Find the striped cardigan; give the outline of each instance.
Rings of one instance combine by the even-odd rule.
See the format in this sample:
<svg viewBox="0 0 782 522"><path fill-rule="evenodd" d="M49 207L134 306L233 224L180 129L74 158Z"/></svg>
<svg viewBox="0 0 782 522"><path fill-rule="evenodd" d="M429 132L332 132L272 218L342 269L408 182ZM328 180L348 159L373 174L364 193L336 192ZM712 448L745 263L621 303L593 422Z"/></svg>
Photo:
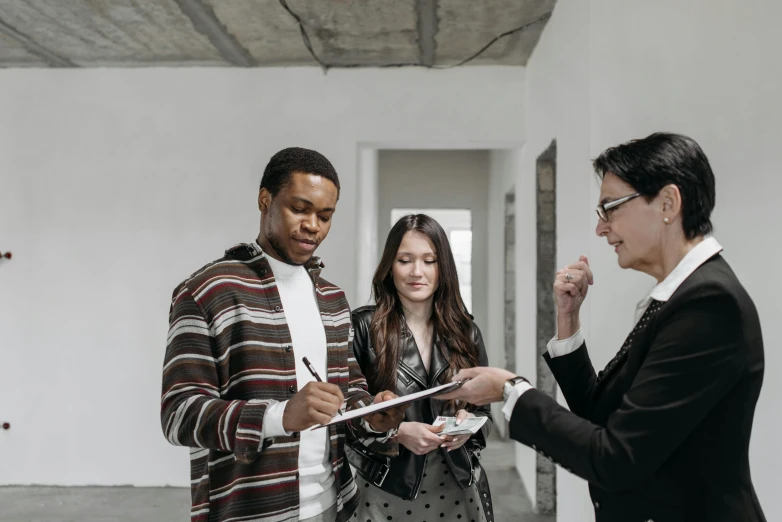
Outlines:
<svg viewBox="0 0 782 522"><path fill-rule="evenodd" d="M269 403L290 399L296 392L295 354L276 283L266 256L256 243L238 245L226 251L226 255L198 271L174 289L170 313L170 325L162 379L161 420L164 433L171 444L190 447L192 522L293 521L299 520L298 435L263 438L264 414ZM328 382L338 385L346 398L346 409L365 406L372 402L364 377L353 355L350 310L343 291L319 276L324 264L314 257L306 267L313 281L327 340ZM388 449L358 421L329 426L330 449L337 491L338 521L347 521L357 506L359 494L343 449L348 436L379 452L388 454Z"/></svg>

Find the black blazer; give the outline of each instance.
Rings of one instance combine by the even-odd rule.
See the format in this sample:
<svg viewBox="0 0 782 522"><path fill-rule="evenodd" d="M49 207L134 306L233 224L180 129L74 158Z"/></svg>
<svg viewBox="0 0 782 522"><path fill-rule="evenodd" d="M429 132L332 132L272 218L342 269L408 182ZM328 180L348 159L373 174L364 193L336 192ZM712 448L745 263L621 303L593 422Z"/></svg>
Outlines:
<svg viewBox="0 0 782 522"><path fill-rule="evenodd" d="M554 358L544 355L570 407L570 412L550 397L534 389L523 394L515 405L510 422L510 437L539 451L569 471L588 481L597 522L737 522L761 522L765 519L751 481L748 451L755 407L761 390L764 368L763 344L758 316L752 301L724 259L716 254L688 277L666 303L653 302L654 311L630 337L628 346L602 374L596 375L584 344L572 354Z"/></svg>
<svg viewBox="0 0 782 522"><path fill-rule="evenodd" d="M402 348L397 370L396 395L404 396L430 388L438 384L438 377L450 366L450 358L446 339L434 338L429 373L425 368L413 335L406 328L402 333ZM472 484L476 474L475 467L479 465L473 453L484 448L493 423L489 405L472 410L473 415L489 417L484 426L459 449L448 453L443 447L438 449L456 481L463 490ZM416 455L399 444L399 456L391 460L389 473L380 487L384 490L403 499L409 500L417 497L425 469L426 455ZM371 321L375 311L375 306L365 306L352 311L352 323L354 328L353 351L364 375L370 375L377 357L369 335ZM413 402L405 412L405 421L432 424L438 415L454 416L455 411L444 411L447 402L432 399ZM479 365L486 366L488 361L481 333L478 327L472 323L472 336L479 354ZM489 497L488 484L479 484L479 489ZM382 390L376 390L369 384L370 393L375 394Z"/></svg>

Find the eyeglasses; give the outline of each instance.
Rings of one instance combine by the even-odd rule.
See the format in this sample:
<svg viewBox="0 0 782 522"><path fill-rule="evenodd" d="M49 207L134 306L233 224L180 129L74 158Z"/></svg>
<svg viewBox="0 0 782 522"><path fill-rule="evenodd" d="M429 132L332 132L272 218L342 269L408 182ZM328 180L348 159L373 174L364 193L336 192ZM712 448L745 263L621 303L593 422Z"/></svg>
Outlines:
<svg viewBox="0 0 782 522"><path fill-rule="evenodd" d="M608 222L610 217L608 211L615 208L632 199L641 195L640 193L634 193L603 204L599 204L596 209L596 212L600 219L605 222Z"/></svg>

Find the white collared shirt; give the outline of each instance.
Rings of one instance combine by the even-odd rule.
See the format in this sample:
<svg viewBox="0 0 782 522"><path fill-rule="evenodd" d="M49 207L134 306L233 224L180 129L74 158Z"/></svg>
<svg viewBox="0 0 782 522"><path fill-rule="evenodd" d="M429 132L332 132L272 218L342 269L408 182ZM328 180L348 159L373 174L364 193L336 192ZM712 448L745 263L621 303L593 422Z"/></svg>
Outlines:
<svg viewBox="0 0 782 522"><path fill-rule="evenodd" d="M640 301L636 307L633 326L640 320L652 300L667 302L684 281L698 268L709 259L724 249L714 237L708 236L687 253L668 276L654 287L646 298ZM573 352L579 348L584 341L580 328L574 335L566 339L560 340L556 336L548 343L547 350L552 358L563 356ZM527 383L523 382L516 385L502 410L508 422L518 397L532 387Z"/></svg>

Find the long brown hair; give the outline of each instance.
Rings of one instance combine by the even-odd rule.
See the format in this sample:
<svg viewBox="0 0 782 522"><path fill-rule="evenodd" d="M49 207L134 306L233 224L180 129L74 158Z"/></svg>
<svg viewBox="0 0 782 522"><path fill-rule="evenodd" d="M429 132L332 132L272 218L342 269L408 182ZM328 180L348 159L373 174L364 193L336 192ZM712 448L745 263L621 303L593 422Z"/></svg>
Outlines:
<svg viewBox="0 0 782 522"><path fill-rule="evenodd" d="M458 370L479 365L478 349L472 337L472 319L466 309L460 293L455 261L446 234L438 222L425 214L405 215L392 228L386 241L382 257L372 280L372 292L377 306L370 325L370 337L376 353L375 363L368 376L370 391L376 393L382 390L395 390L397 365L401 356L402 332L405 327L402 305L392 278L392 270L400 245L405 234L410 231L420 232L432 242L437 260L439 285L434 293L431 321L435 339L439 339L439 346L433 346L433 350L448 348L450 355L450 366L441 374L440 383L447 384Z"/></svg>

